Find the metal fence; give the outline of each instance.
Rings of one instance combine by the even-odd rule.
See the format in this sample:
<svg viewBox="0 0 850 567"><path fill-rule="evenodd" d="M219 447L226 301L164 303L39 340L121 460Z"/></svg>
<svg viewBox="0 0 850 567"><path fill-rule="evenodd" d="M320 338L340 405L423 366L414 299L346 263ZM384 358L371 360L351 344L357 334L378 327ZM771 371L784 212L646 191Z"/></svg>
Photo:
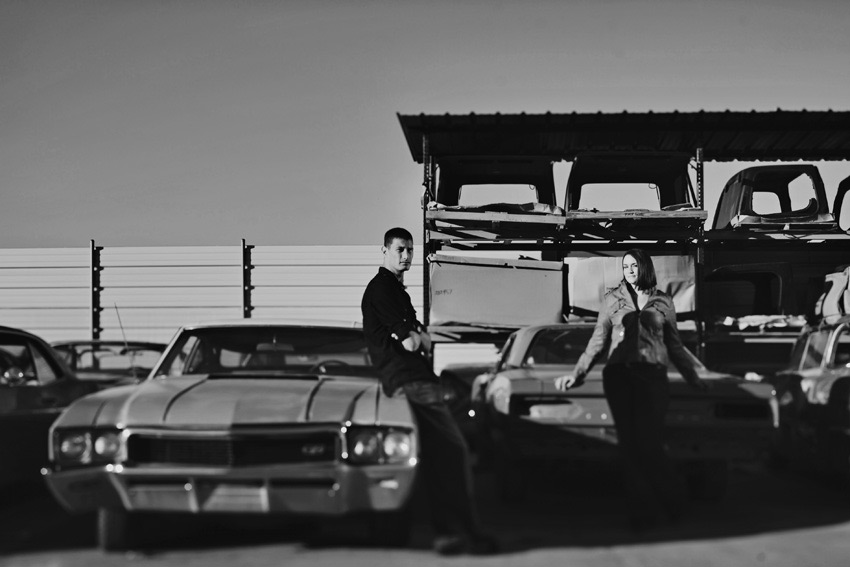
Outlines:
<svg viewBox="0 0 850 567"><path fill-rule="evenodd" d="M196 321L249 317L254 318L310 319L361 322L360 299L364 288L382 261L380 246L257 246L244 243L233 246L170 247L105 247L92 241L88 247L37 249L0 249L0 324L30 330L49 341L94 338L168 341L179 326ZM406 282L415 306L422 312L422 256L420 247Z"/></svg>

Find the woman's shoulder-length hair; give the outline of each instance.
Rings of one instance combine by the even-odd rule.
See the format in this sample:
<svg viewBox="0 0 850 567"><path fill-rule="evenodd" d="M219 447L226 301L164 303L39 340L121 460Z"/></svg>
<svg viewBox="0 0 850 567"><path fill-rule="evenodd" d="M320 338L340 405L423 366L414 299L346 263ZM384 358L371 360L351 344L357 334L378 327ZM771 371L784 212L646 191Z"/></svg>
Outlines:
<svg viewBox="0 0 850 567"><path fill-rule="evenodd" d="M638 276L635 285L642 290L649 290L654 289L657 285L657 276L651 256L647 252L642 249L635 248L629 250L624 253L623 258L630 255L636 260L638 267Z"/></svg>

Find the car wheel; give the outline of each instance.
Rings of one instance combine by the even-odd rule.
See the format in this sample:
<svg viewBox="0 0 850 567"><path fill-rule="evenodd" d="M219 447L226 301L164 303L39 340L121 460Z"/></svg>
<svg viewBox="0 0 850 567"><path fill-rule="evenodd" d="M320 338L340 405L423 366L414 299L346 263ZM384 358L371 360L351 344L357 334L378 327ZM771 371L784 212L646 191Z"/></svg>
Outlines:
<svg viewBox="0 0 850 567"><path fill-rule="evenodd" d="M99 508L97 514L97 543L99 548L104 551L121 551L126 549L131 546L134 531L132 530L133 518L131 514L122 508Z"/></svg>
<svg viewBox="0 0 850 567"><path fill-rule="evenodd" d="M368 520L370 540L379 545L393 547L404 547L409 544L411 537L413 520L411 506L407 505L400 510L391 512L376 512L369 515Z"/></svg>
<svg viewBox="0 0 850 567"><path fill-rule="evenodd" d="M729 474L727 462L722 460L712 460L695 463L689 470L687 475L690 491L693 497L699 500L714 501L722 499L725 495L727 491Z"/></svg>

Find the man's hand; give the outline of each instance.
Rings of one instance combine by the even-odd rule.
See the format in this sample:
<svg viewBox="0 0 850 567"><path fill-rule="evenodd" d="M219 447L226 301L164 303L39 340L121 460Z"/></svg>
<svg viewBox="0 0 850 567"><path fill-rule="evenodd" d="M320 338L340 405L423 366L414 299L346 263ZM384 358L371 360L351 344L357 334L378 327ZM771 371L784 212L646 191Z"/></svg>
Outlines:
<svg viewBox="0 0 850 567"><path fill-rule="evenodd" d="M554 379L555 388L558 390L564 391L571 387L575 384L577 380L575 374L570 374L566 375L560 376Z"/></svg>
<svg viewBox="0 0 850 567"><path fill-rule="evenodd" d="M408 337L401 341L401 343L404 349L410 352L416 352L420 347L422 341L420 335L416 331L411 331L408 336Z"/></svg>
<svg viewBox="0 0 850 567"><path fill-rule="evenodd" d="M702 379L697 379L697 380L690 382L689 385L696 390L700 392L708 392L711 388L710 383Z"/></svg>

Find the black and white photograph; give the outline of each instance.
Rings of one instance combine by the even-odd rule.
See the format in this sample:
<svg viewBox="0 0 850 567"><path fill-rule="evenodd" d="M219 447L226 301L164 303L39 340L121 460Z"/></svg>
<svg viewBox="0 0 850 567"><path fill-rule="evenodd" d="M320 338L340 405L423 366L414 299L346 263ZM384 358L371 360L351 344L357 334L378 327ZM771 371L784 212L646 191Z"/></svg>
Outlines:
<svg viewBox="0 0 850 567"><path fill-rule="evenodd" d="M850 556L850 19L850 4L839 0L528 0L349 0L0 0L0 567L193 566L413 567L441 565L615 567L845 567Z"/></svg>

